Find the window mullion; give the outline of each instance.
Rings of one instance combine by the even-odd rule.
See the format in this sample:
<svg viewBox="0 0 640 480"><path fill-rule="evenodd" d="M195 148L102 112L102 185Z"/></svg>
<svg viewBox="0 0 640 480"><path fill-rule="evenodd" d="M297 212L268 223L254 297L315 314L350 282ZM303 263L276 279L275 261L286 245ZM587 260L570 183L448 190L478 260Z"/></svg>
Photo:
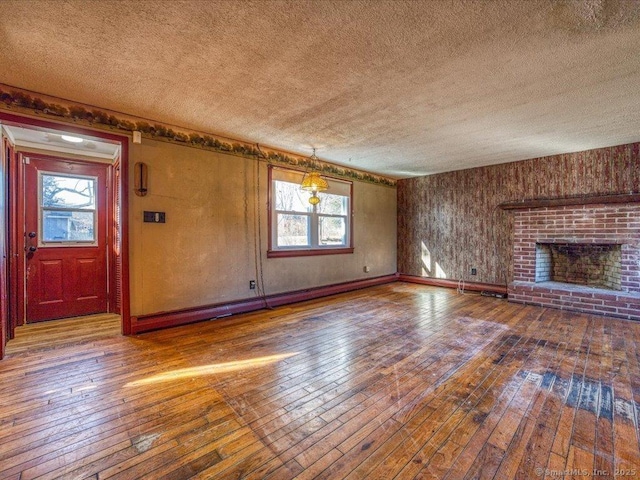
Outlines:
<svg viewBox="0 0 640 480"><path fill-rule="evenodd" d="M275 213L278 214L297 215L305 215L307 216L311 214L308 212L295 211L279 210L275 210Z"/></svg>
<svg viewBox="0 0 640 480"><path fill-rule="evenodd" d="M96 208L85 208L63 207L56 207L43 206L39 207L44 211L61 212L96 212Z"/></svg>
<svg viewBox="0 0 640 480"><path fill-rule="evenodd" d="M319 245L319 217L316 206L314 206L311 215L311 244L312 248L317 248Z"/></svg>

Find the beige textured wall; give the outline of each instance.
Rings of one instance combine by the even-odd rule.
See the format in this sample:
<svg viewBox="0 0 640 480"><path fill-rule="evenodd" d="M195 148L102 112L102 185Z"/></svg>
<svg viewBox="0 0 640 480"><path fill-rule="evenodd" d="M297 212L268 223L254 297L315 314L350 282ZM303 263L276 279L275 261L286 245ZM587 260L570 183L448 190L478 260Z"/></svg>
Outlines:
<svg viewBox="0 0 640 480"><path fill-rule="evenodd" d="M250 279L260 280L256 265L256 164L254 160L145 139L141 145L130 145L130 250L131 314L138 315L161 312L253 297L257 293L247 287ZM387 274L396 273L396 189L359 182L354 183L354 232L355 250L354 254L270 259L266 258L268 238L267 217L267 165L261 162L259 167L264 287L267 294L278 293ZM149 194L143 198L133 194L133 168L136 161L148 164ZM166 211L166 224L142 223L143 210ZM362 271L365 264L371 268L369 274Z"/></svg>

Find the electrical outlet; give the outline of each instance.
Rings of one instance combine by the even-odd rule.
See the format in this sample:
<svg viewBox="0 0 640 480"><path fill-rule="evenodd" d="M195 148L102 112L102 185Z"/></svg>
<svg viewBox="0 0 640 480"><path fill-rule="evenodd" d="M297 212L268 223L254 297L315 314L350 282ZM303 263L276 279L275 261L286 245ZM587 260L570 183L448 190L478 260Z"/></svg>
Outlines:
<svg viewBox="0 0 640 480"><path fill-rule="evenodd" d="M252 290L256 288L256 281L254 280L250 280L249 283L249 288L252 289Z"/></svg>
<svg viewBox="0 0 640 480"><path fill-rule="evenodd" d="M477 275L477 268L473 267L471 269L471 275Z"/></svg>
<svg viewBox="0 0 640 480"><path fill-rule="evenodd" d="M365 266L364 265L363 270L365 273L369 273L370 272L370 268L369 266Z"/></svg>

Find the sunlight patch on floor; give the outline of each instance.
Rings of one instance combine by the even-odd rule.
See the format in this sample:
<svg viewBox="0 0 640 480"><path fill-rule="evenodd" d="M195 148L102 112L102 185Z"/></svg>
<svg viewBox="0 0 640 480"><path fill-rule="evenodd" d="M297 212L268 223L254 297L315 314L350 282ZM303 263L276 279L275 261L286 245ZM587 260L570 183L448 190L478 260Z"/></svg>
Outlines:
<svg viewBox="0 0 640 480"><path fill-rule="evenodd" d="M243 360L199 366L181 369L173 370L127 383L124 387L134 387L164 382L215 374L226 373L241 370L264 367L299 354L299 352L292 352Z"/></svg>

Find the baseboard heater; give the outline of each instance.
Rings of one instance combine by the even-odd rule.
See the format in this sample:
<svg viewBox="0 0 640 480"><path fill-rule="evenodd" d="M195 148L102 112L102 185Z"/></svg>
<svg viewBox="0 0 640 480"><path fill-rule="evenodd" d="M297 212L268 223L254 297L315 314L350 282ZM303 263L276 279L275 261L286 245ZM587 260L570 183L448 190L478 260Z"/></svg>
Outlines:
<svg viewBox="0 0 640 480"><path fill-rule="evenodd" d="M133 334L207 320L224 318L236 314L243 313L300 302L322 297L397 281L397 274L391 274L370 278L366 278L335 284L309 288L301 290L270 295L266 297L253 297L225 303L206 305L179 310L161 312L131 317L131 333Z"/></svg>
<svg viewBox="0 0 640 480"><path fill-rule="evenodd" d="M405 282L421 284L439 287L458 289L461 287L459 280L435 278L429 277L421 277L403 274L399 274L399 280ZM464 286L464 292L471 291L478 292L484 295L486 291L491 296L498 298L507 298L507 286L502 286L502 285L478 282L465 281Z"/></svg>
<svg viewBox="0 0 640 480"><path fill-rule="evenodd" d="M493 297L497 298L504 299L508 297L507 293L491 291L487 290L484 290L480 292L482 296Z"/></svg>

